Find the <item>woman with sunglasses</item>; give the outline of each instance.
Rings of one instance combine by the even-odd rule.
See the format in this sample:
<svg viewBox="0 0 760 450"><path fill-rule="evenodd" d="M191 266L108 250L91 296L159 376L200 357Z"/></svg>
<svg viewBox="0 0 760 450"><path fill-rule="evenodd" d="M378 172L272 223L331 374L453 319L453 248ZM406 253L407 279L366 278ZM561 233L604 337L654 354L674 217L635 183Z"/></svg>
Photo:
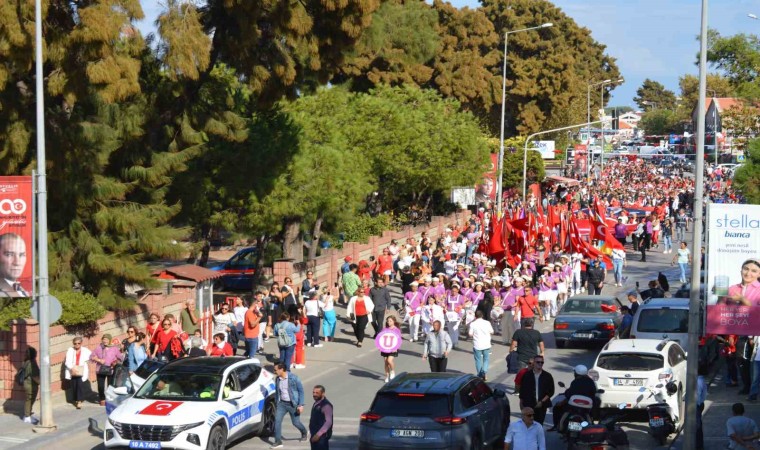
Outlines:
<svg viewBox="0 0 760 450"><path fill-rule="evenodd" d="M237 341L236 337L237 325L237 321L235 315L230 310L230 306L225 303L220 306L219 310L213 317L213 334L221 333L225 335L225 341L229 341L234 348L236 348Z"/></svg>
<svg viewBox="0 0 760 450"><path fill-rule="evenodd" d="M147 358L147 350L145 346L145 334L141 332L137 332L134 341L131 343L127 353L127 367L130 375L134 373L137 369Z"/></svg>
<svg viewBox="0 0 760 450"><path fill-rule="evenodd" d="M170 347L171 339L178 335L176 331L172 329L172 323L170 319L164 319L161 323L161 330L157 332L154 337L154 347L150 357L155 358L157 355L166 356L167 359L173 359L171 356Z"/></svg>
<svg viewBox="0 0 760 450"><path fill-rule="evenodd" d="M91 351L82 345L83 338L78 336L72 340L72 346L67 351L64 363L64 378L69 381L69 387L72 392L72 401L77 409L81 409L81 404L84 400L84 386L85 380L89 380L89 368L88 363L91 356Z"/></svg>
<svg viewBox="0 0 760 450"><path fill-rule="evenodd" d="M136 341L137 333L137 329L134 325L129 325L127 329L127 337L121 341L121 350L124 355L124 361L129 361L130 352L132 343Z"/></svg>

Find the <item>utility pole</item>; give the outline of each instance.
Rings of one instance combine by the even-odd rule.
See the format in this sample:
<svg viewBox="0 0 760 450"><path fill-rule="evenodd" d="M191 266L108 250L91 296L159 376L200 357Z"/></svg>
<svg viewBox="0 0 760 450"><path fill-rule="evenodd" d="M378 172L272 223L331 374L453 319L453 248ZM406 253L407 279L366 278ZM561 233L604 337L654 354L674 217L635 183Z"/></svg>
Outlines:
<svg viewBox="0 0 760 450"><path fill-rule="evenodd" d="M705 116L707 63L707 26L708 0L702 0L699 64L699 88L697 138L695 170L695 182L693 239L691 249L692 258L689 311L687 354L687 374L685 395L686 407L684 437L684 449L691 449L696 448L697 421L697 406L698 344L702 324L700 314L701 305L700 294L701 279L700 274L700 260L702 239L703 221L704 173Z"/></svg>
<svg viewBox="0 0 760 450"><path fill-rule="evenodd" d="M49 337L50 317L48 275L47 201L46 174L45 131L42 37L42 15L41 0L36 0L35 5L35 50L36 102L37 170L37 226L38 288L37 292L38 300L40 372L40 389L41 423L39 429L46 431L56 429L53 421L51 397L50 346Z"/></svg>

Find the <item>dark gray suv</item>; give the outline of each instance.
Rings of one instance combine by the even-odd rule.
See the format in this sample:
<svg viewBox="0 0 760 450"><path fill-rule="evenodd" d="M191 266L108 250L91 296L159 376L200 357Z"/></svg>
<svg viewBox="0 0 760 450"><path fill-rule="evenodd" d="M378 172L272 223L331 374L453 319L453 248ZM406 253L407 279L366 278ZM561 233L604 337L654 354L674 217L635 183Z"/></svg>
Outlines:
<svg viewBox="0 0 760 450"><path fill-rule="evenodd" d="M369 410L362 414L359 430L359 450L400 449L435 449L462 450L481 449L490 444L500 448L510 420L510 407L504 391L497 389L493 390L480 378L470 374L452 373L401 373L379 390Z"/></svg>

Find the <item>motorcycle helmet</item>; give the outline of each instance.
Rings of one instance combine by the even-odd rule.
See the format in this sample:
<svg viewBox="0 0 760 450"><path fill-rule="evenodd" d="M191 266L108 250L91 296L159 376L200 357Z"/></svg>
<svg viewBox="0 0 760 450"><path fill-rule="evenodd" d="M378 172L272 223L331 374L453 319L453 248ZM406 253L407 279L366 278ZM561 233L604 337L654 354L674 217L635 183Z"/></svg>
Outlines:
<svg viewBox="0 0 760 450"><path fill-rule="evenodd" d="M576 376L584 376L588 374L588 370L586 366L584 365L578 365L574 367L574 372Z"/></svg>
<svg viewBox="0 0 760 450"><path fill-rule="evenodd" d="M667 394L671 396L675 394L678 390L678 388L675 382L671 381L666 384L666 390Z"/></svg>

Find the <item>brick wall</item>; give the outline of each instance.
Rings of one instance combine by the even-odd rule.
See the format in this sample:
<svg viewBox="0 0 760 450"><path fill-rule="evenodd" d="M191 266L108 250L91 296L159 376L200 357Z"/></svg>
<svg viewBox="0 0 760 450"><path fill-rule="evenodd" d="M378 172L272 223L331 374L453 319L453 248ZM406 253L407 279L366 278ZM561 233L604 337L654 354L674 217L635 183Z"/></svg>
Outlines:
<svg viewBox="0 0 760 450"><path fill-rule="evenodd" d="M50 327L51 392L55 403L65 399L63 390L64 378L62 367L66 352L75 336L79 335L83 336L83 345L92 350L98 345L103 334L108 333L121 340L126 337L126 330L129 325L134 325L143 332L150 314L154 311L162 316L171 312L177 319L186 299L195 297L193 288L175 288L173 294L169 296L157 291L146 294L131 311L110 312L97 322L97 327L86 330L68 330L61 326ZM28 345L33 346L39 350L39 327L37 321L31 320L14 321L9 331L0 331L0 410L8 410L17 409L24 397L23 387L15 385L14 377L23 360L24 354ZM95 381L94 364L90 371L90 381ZM92 391L98 391L93 383Z"/></svg>
<svg viewBox="0 0 760 450"><path fill-rule="evenodd" d="M342 249L325 249L321 256L313 260L297 264L290 260L284 260L276 261L273 266L273 280L282 284L286 276L292 277L294 286L299 288L306 275L307 270L312 270L319 285L332 287L337 280L337 274L346 256L352 256L354 262L364 259L369 260L370 256L379 256L383 248L389 245L392 239L396 239L399 244L403 244L407 238L415 237L419 242L422 231L427 231L429 238L434 241L442 234L447 226L461 228L469 217L471 213L466 209L447 216L433 216L430 222L413 227L407 226L398 231L386 231L380 236L371 236L366 244L354 242L344 242Z"/></svg>

